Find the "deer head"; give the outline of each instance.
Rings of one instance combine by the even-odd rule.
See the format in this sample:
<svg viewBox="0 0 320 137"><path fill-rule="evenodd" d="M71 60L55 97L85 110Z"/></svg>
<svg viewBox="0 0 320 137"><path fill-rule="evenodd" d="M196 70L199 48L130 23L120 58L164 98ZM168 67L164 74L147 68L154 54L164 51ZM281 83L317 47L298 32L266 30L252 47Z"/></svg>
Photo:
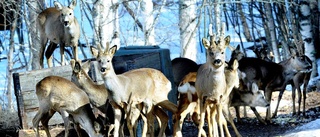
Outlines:
<svg viewBox="0 0 320 137"><path fill-rule="evenodd" d="M65 27L69 27L72 24L75 17L74 18L74 14L73 10L77 3L76 0L73 0L69 6L64 6L60 3L56 1L54 3L56 9L60 11L61 15L60 13L60 20Z"/></svg>
<svg viewBox="0 0 320 137"><path fill-rule="evenodd" d="M100 65L99 65L101 73L103 76L108 74L108 72L113 71L112 61L113 57L117 50L117 45L115 45L109 49L109 42L107 42L106 45L106 49L103 51L100 45L98 43L98 49L91 47L91 51L93 55L97 60Z"/></svg>
<svg viewBox="0 0 320 137"><path fill-rule="evenodd" d="M228 45L229 45L230 41L230 36L224 37L226 38L222 41L218 40L219 41L215 41L215 36L213 35L211 36L210 37L210 41L205 38L202 39L202 42L205 48L206 48L207 56L207 62L209 61L212 66L216 68L219 68L224 64L225 60L225 50Z"/></svg>

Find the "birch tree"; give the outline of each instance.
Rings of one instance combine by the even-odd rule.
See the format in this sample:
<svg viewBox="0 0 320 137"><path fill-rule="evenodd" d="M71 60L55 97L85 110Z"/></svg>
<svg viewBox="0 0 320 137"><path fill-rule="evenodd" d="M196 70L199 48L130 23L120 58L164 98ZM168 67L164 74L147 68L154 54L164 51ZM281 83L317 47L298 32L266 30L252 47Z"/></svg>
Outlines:
<svg viewBox="0 0 320 137"><path fill-rule="evenodd" d="M271 42L272 50L273 48L274 58L276 63L280 62L280 56L277 45L276 31L275 29L274 18L272 13L271 4L269 3L265 3L264 5L266 12L266 19L268 28L267 32L268 31L270 32Z"/></svg>
<svg viewBox="0 0 320 137"><path fill-rule="evenodd" d="M313 29L318 29L319 26L313 26L311 20L312 9L313 10L318 7L316 6L317 2L313 0L310 1L301 1L299 5L299 9L300 21L299 26L300 24L300 32L302 36L302 38L304 42L304 47L305 55L309 57L313 63L313 69L311 75L311 77L315 77L317 74L317 65L315 61L315 47L314 42Z"/></svg>
<svg viewBox="0 0 320 137"><path fill-rule="evenodd" d="M110 45L119 45L118 48L120 48L119 31L118 9L118 4L119 6L118 0L99 0L92 2L94 3L93 5L92 16L94 24L94 44L100 43L104 48L105 43L110 41L113 43Z"/></svg>
<svg viewBox="0 0 320 137"><path fill-rule="evenodd" d="M44 4L43 0L35 1L27 0L29 1L24 1L24 8L28 10L25 11L28 11L28 17L25 17L26 24L29 32L29 46L31 53L29 57L29 61L31 64L31 68L34 69L39 69L40 67L39 53L40 51L40 40L37 32L36 21L38 14L39 13L41 12L40 8L40 4ZM43 7L42 8L43 10Z"/></svg>
<svg viewBox="0 0 320 137"><path fill-rule="evenodd" d="M14 103L12 97L12 92L13 80L12 76L13 70L14 47L15 45L14 40L15 32L17 25L17 20L19 11L19 7L20 3L12 0L10 1L8 1L0 2L0 7L4 9L3 10L1 13L2 14L3 12L3 15L0 15L1 16L3 17L3 20L2 20L4 24L1 24L1 28L2 26L4 31L5 30L9 29L10 31L9 49L7 52L7 56L8 64L6 67L6 72L7 88L6 95L8 103L7 109L11 112L14 112Z"/></svg>
<svg viewBox="0 0 320 137"><path fill-rule="evenodd" d="M181 57L185 57L191 59L191 60L196 61L197 57L197 51L196 44L197 46L196 39L196 35L195 33L197 29L196 26L197 25L196 18L196 0L179 0L179 27L180 33Z"/></svg>
<svg viewBox="0 0 320 137"><path fill-rule="evenodd" d="M238 12L240 21L241 21L243 32L244 35L247 41L253 41L250 31L249 27L248 26L247 20L245 16L245 13L243 12L242 3L237 3Z"/></svg>
<svg viewBox="0 0 320 137"><path fill-rule="evenodd" d="M142 13L142 18L144 25L143 32L144 30L145 45L155 45L156 43L155 39L154 24L153 7L153 5L152 0L141 0L140 5Z"/></svg>

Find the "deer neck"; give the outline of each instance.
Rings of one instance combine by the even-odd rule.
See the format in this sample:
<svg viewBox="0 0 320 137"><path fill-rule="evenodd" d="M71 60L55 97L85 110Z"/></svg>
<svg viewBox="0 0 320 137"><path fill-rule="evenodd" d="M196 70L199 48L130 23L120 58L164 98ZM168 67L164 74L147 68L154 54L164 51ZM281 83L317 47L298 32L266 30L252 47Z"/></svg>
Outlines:
<svg viewBox="0 0 320 137"><path fill-rule="evenodd" d="M121 75L116 75L116 74L113 69L108 70L109 72L104 75L103 78L105 86L107 89L111 99L119 105L121 106L123 105L122 102L126 102L128 101L128 97L129 95L125 93L127 92L125 88L126 87L125 82L125 78Z"/></svg>
<svg viewBox="0 0 320 137"><path fill-rule="evenodd" d="M79 84L81 84L83 89L87 93L90 100L90 101L94 106L99 107L105 104L106 100L106 95L102 92L106 92L104 86L105 85L98 85L92 81L92 79L86 74L88 73L83 73L85 77L79 79Z"/></svg>
<svg viewBox="0 0 320 137"><path fill-rule="evenodd" d="M283 77L286 79L291 79L295 76L294 75L298 73L298 71L295 67L291 61L291 57L290 59L286 60L280 64L282 66L283 70Z"/></svg>

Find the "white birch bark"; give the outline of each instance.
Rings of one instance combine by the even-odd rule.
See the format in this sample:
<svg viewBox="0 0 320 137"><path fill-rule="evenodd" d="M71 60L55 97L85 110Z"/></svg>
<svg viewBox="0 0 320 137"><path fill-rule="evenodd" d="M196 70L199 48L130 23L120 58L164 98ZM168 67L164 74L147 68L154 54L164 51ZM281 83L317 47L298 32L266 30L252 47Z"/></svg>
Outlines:
<svg viewBox="0 0 320 137"><path fill-rule="evenodd" d="M273 50L275 62L277 63L280 62L280 57L279 52L277 46L277 40L276 36L274 20L271 8L271 4L269 3L265 3L265 7L266 13L267 23L270 34L271 40L271 45Z"/></svg>
<svg viewBox="0 0 320 137"><path fill-rule="evenodd" d="M220 7L221 9L221 4L219 4L220 1L219 0L215 1L214 6L214 20L215 18L214 23L216 34L216 35L220 37L221 36L220 32L221 24L221 12ZM209 29L211 29L210 27Z"/></svg>
<svg viewBox="0 0 320 137"><path fill-rule="evenodd" d="M143 29L144 31L145 45L156 45L155 37L154 26L154 20L153 9L153 5L152 0L142 0L140 3L142 18L141 17L143 24L144 22L144 27Z"/></svg>
<svg viewBox="0 0 320 137"><path fill-rule="evenodd" d="M37 10L41 9L40 8L38 4L38 2L40 3L44 2L42 0L40 1L26 1L26 3L28 3L23 5L28 5L28 11L27 9L28 13L29 11L28 18L25 18L25 20L29 30L29 36L30 40L29 41L30 49L31 53L29 58L29 62L31 62L31 69L39 69L40 67L39 53L40 49L40 37L37 32L36 21L38 15Z"/></svg>
<svg viewBox="0 0 320 137"><path fill-rule="evenodd" d="M179 25L180 33L181 57L185 57L190 59L194 61L197 61L197 51L196 44L197 46L196 39L196 34L195 32L197 31L196 24L197 26L196 17L196 0L179 0L180 13L179 14Z"/></svg>
<svg viewBox="0 0 320 137"><path fill-rule="evenodd" d="M315 62L315 53L314 42L313 33L312 29L317 29L318 26L315 27L317 28L313 28L311 21L311 11L310 6L312 6L313 0L311 1L302 1L300 6L299 7L301 17L299 18L301 19L299 25L300 23L300 32L304 41L304 47L305 55L309 57L313 63L313 68L312 72L311 77L314 77L316 74L317 70ZM316 8L315 6L314 8ZM309 5L310 4L312 5Z"/></svg>
<svg viewBox="0 0 320 137"><path fill-rule="evenodd" d="M100 43L103 48L106 44L106 42L112 42L112 44L117 44L119 49L120 45L120 41L118 40L116 41L112 41L112 39L116 33L117 35L115 36L119 36L119 31L118 14L117 10L118 10L118 0L98 0L94 2L94 4L92 14L92 16L94 24L94 44Z"/></svg>
<svg viewBox="0 0 320 137"><path fill-rule="evenodd" d="M13 63L14 53L13 55L14 49L14 45L15 47L14 40L14 36L17 25L18 10L17 12L17 10L18 8L14 9L13 9L15 13L14 14L14 19L11 25L10 32L10 37L9 50L7 54L8 64L6 72L7 86L7 93L6 93L8 101L8 110L9 108L10 112L14 112L14 106L12 98L12 91L13 80L12 73L14 62ZM18 6L18 3L17 4Z"/></svg>

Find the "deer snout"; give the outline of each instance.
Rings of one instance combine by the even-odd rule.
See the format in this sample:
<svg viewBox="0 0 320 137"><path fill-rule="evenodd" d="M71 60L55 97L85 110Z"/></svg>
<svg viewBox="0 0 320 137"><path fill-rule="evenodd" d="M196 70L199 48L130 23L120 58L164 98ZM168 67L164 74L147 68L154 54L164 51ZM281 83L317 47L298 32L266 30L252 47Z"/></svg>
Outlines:
<svg viewBox="0 0 320 137"><path fill-rule="evenodd" d="M100 70L101 72L105 72L106 70L105 66L104 68L103 66Z"/></svg>
<svg viewBox="0 0 320 137"><path fill-rule="evenodd" d="M217 64L221 63L221 60L219 59L215 59L217 60L213 60L215 61L212 63Z"/></svg>
<svg viewBox="0 0 320 137"><path fill-rule="evenodd" d="M265 107L270 107L270 106L269 102Z"/></svg>
<svg viewBox="0 0 320 137"><path fill-rule="evenodd" d="M69 21L64 21L64 26L68 26L69 25Z"/></svg>

